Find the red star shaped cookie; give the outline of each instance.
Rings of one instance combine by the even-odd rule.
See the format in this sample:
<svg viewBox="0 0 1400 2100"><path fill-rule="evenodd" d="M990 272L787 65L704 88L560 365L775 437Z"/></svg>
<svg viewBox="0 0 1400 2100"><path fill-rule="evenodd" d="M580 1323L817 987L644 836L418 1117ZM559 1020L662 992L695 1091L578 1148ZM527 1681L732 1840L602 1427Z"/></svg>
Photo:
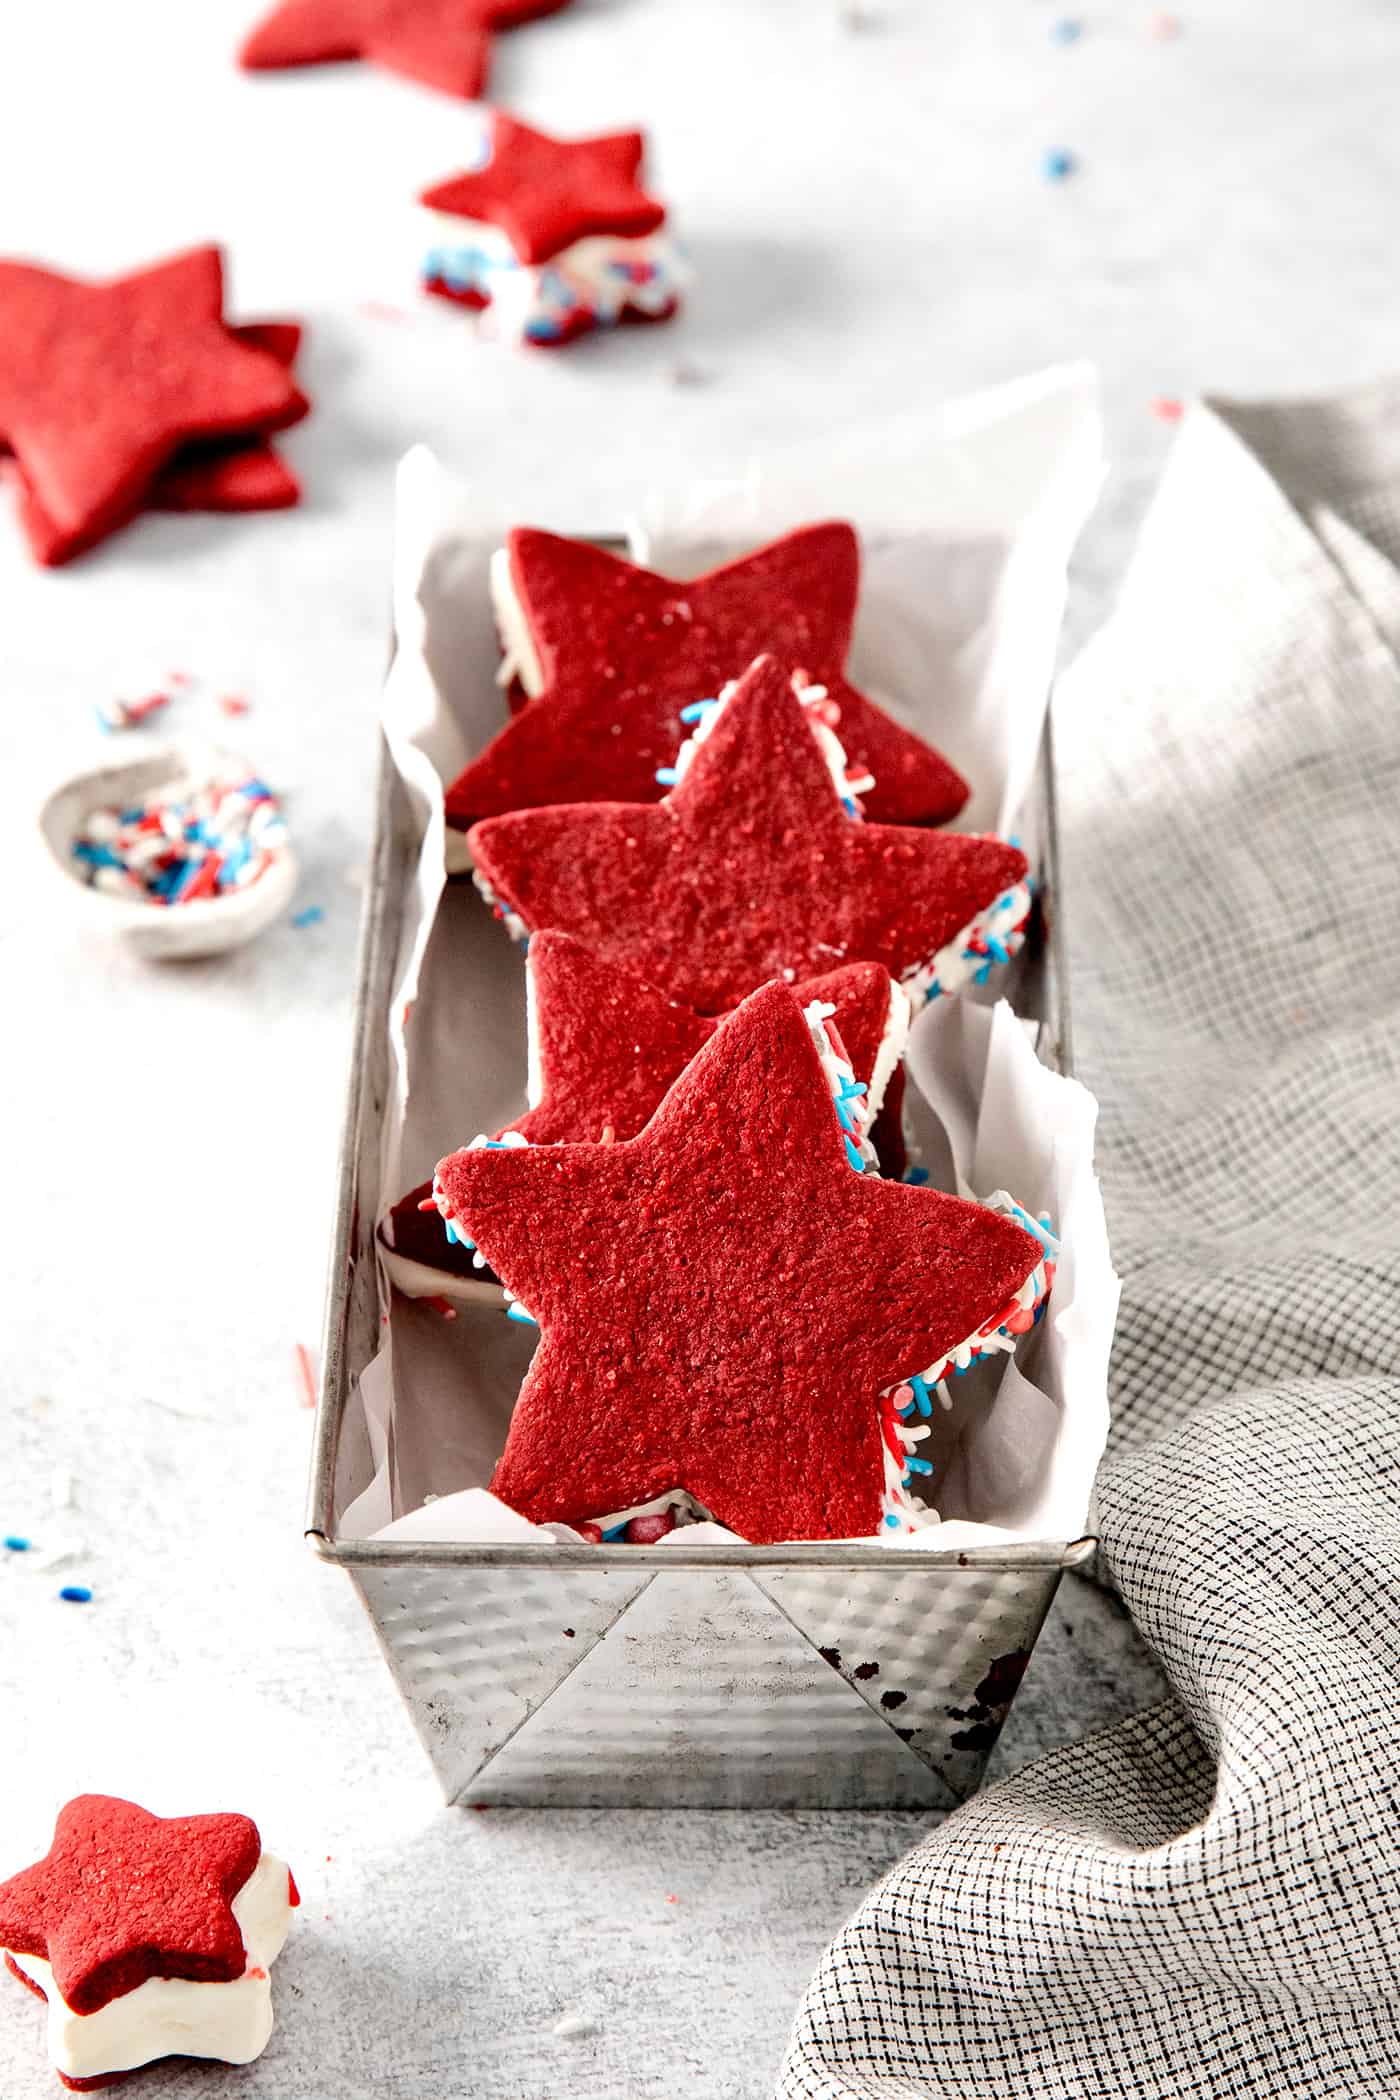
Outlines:
<svg viewBox="0 0 1400 2100"><path fill-rule="evenodd" d="M0 261L0 441L13 453L28 496L42 521L41 558L58 560L104 536L138 510L162 470L186 447L268 432L298 419L306 407L281 357L260 343L243 340L223 320L222 258L217 248L205 246L108 284L82 283L34 265Z"/></svg>
<svg viewBox="0 0 1400 2100"><path fill-rule="evenodd" d="M479 98L487 82L492 34L559 11L568 0L282 0L247 37L239 53L239 63L248 70L277 69L360 58L427 86L469 100Z"/></svg>
<svg viewBox="0 0 1400 2100"><path fill-rule="evenodd" d="M273 510L295 506L300 500L300 483L265 436L251 434L184 445L158 473L145 497L144 508L157 511L232 513ZM17 513L35 559L50 567L73 557L89 543L61 530L42 510L16 464L10 467L17 486ZM290 370L300 347L302 328L294 322L273 322L239 325L230 331L241 341L268 352ZM275 427L280 429L309 412L310 402L297 388L292 412L278 417Z"/></svg>
<svg viewBox="0 0 1400 2100"><path fill-rule="evenodd" d="M875 776L864 802L869 816L888 822L939 823L955 815L967 798L968 786L942 756L871 703L843 676L859 590L860 547L852 527L835 521L806 527L701 578L682 583L635 566L588 544L533 529L515 529L508 540L512 594L526 622L543 690L464 770L447 793L447 823L461 831L485 816L566 801L658 799L657 772L672 765L683 734L681 708L716 694L763 650L826 689L839 714L837 733L852 767Z"/></svg>
<svg viewBox="0 0 1400 2100"><path fill-rule="evenodd" d="M578 941L563 933L541 933L531 941L528 959L532 1106L505 1128L536 1144L626 1139L640 1132L680 1073L714 1033L716 1022L677 1004L629 970L602 962ZM835 1022L858 1082L878 1085L892 1117L878 1116L871 1136L884 1163L897 1135L907 1006L879 965L856 963L792 988L802 1006L816 999L835 1006ZM415 1263L441 1277L483 1280L468 1250L448 1237L426 1181L393 1207L386 1245L400 1270L394 1281L440 1290L441 1280L414 1278L401 1264Z"/></svg>
<svg viewBox="0 0 1400 2100"><path fill-rule="evenodd" d="M627 965L699 1012L719 1013L770 977L804 978L853 959L879 963L896 979L914 980L920 970L1026 878L1026 857L1000 839L865 822L847 816L788 677L772 657L763 657L747 671L678 787L661 804L581 803L522 810L476 824L467 838L479 885L501 913L529 934L549 927L574 933L605 960Z"/></svg>
<svg viewBox="0 0 1400 2100"><path fill-rule="evenodd" d="M995 1318L1042 1258L1037 1240L982 1205L852 1172L826 1080L796 997L776 983L759 990L725 1021L676 1082L641 1135L620 1144L465 1150L439 1165L437 1198L542 1329L491 1487L531 1520L583 1523L681 1488L742 1537L755 1543L872 1535L880 1524L885 1463L880 1396Z"/></svg>
<svg viewBox="0 0 1400 2100"><path fill-rule="evenodd" d="M230 1904L257 1866L262 1847L256 1825L243 1815L227 1814L162 1819L116 1797L85 1795L70 1801L60 1813L46 1858L0 1885L0 1947L49 1961L62 1998L75 2013L90 2014L155 1976L206 1982L229 1982L243 1973L246 1950Z"/></svg>
<svg viewBox="0 0 1400 2100"><path fill-rule="evenodd" d="M641 187L638 178L645 150L643 134L632 131L571 140L557 139L499 111L492 116L489 158L479 167L425 189L420 201L430 209L498 226L507 235L518 258L526 264L540 264L575 242L590 235L644 236L664 222L665 209Z"/></svg>

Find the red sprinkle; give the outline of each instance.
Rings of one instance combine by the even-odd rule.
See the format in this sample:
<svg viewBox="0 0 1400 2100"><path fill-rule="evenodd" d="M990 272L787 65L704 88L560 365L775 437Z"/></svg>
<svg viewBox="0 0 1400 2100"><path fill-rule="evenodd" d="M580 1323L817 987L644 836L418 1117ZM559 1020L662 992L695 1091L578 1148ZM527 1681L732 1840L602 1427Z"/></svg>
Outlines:
<svg viewBox="0 0 1400 2100"><path fill-rule="evenodd" d="M242 695L225 695L220 698L218 704L221 710L226 716L239 717L246 715L250 710L251 703Z"/></svg>
<svg viewBox="0 0 1400 2100"><path fill-rule="evenodd" d="M455 1320L458 1316L456 1307L443 1295L433 1295L422 1300L426 1305L440 1314L444 1320Z"/></svg>
<svg viewBox="0 0 1400 2100"><path fill-rule="evenodd" d="M628 1543L639 1544L648 1544L657 1542L675 1528L676 1518L674 1508L659 1513L637 1517L629 1521L625 1536Z"/></svg>
<svg viewBox="0 0 1400 2100"><path fill-rule="evenodd" d="M1151 404L1152 413L1160 420L1174 422L1180 421L1184 414L1184 404L1180 399L1173 397L1155 397Z"/></svg>
<svg viewBox="0 0 1400 2100"><path fill-rule="evenodd" d="M300 1907L301 1899L298 1887L293 1874L289 1867L288 1872L289 1902L293 1908Z"/></svg>
<svg viewBox="0 0 1400 2100"><path fill-rule="evenodd" d="M305 1344L297 1342L294 1349L294 1362L300 1390L302 1406L311 1410L316 1406L317 1394L317 1382L315 1364L312 1354Z"/></svg>

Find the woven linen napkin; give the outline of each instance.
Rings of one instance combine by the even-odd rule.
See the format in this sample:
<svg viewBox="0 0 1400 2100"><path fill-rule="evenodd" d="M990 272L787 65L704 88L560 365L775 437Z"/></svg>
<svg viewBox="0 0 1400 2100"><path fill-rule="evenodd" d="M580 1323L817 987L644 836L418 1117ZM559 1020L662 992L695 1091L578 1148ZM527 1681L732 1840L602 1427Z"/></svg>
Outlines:
<svg viewBox="0 0 1400 2100"><path fill-rule="evenodd" d="M1103 1567L1164 1664L1173 1699L1049 1758L960 1809L876 1888L825 1958L802 2006L778 2090L785 2100L980 2100L991 2093L1065 2100L1400 2093L1400 663L1400 391L1390 387L1340 401L1276 408L1214 402L1187 417L1113 618L1068 674L1057 700L1077 1069L1102 1100L1100 1161L1123 1300L1112 1382L1116 1424L1099 1486Z"/></svg>

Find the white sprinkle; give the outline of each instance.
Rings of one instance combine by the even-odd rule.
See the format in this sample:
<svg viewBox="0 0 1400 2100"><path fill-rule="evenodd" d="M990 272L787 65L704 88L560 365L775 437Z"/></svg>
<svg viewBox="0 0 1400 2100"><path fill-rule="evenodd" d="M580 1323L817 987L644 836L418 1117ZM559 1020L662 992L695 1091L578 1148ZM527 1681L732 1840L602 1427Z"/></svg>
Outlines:
<svg viewBox="0 0 1400 2100"><path fill-rule="evenodd" d="M599 2024L584 2014L572 2012L567 2012L553 2024L552 2032L557 2038L575 2040L591 2038L600 2032Z"/></svg>

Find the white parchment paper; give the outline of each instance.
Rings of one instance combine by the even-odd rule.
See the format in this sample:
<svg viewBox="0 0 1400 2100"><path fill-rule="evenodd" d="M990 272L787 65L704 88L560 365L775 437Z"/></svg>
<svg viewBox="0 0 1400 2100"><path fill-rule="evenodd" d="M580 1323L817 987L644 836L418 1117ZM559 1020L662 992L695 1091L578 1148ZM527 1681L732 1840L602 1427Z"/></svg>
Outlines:
<svg viewBox="0 0 1400 2100"><path fill-rule="evenodd" d="M974 786L962 827L1016 832L1036 858L1035 816L1028 800L1063 610L1067 561L1102 476L1093 374L1070 366L939 411L836 434L829 445L770 456L739 482L671 487L659 475L630 520L524 511L516 518L485 517L425 451L409 453L400 470L394 601L397 650L384 697L385 738L423 830L390 1005L390 1083L383 1124L381 1210L426 1176L446 1150L512 1118L524 1104L524 963L470 887L443 881L443 787L505 721L488 584L489 557L512 522L626 538L635 557L680 576L696 574L809 519L848 517L861 533L864 578L850 675L886 707L945 750ZM1067 1243L1049 1315L1018 1358L961 1380L954 1410L935 1426L942 1524L919 1536L928 1547L1072 1537L1083 1531L1107 1425L1106 1366L1117 1295L1092 1165L1093 1101L1037 1062L1025 1024L1008 1007L936 1002L911 1039L909 1113L935 1181L981 1195L1004 1186L1032 1210L1049 1209ZM372 1483L341 1516L340 1535L450 1540L543 1536L485 1492L536 1336L490 1306L461 1306L451 1321L429 1303L394 1297L383 1346L358 1383L377 1466Z"/></svg>

